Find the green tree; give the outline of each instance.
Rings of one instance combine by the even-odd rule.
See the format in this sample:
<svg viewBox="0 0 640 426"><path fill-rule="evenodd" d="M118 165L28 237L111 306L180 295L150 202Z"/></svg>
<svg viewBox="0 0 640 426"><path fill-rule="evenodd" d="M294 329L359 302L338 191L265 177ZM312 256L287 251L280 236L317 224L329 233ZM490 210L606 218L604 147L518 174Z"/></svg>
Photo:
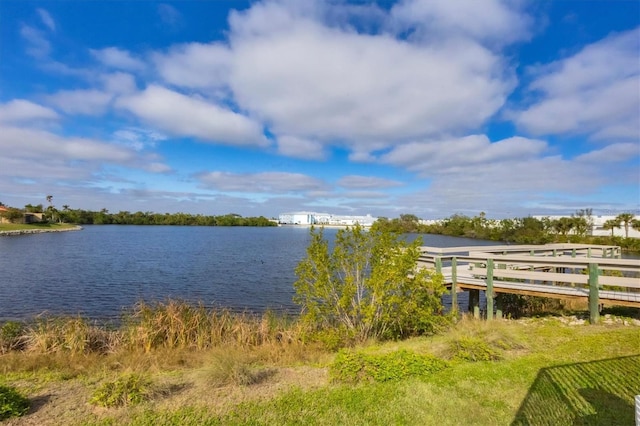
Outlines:
<svg viewBox="0 0 640 426"><path fill-rule="evenodd" d="M576 235L582 236L591 235L593 227L592 209L588 208L578 210L572 217L574 221L574 227Z"/></svg>
<svg viewBox="0 0 640 426"><path fill-rule="evenodd" d="M296 268L297 280L294 285L296 292L293 300L302 307L301 319L317 331L335 331L343 338L365 341L370 338L397 338L424 333L433 332L442 317L438 315L442 312L441 296L445 291L442 276L425 269L417 269L420 240L409 243L399 239L398 234L382 229L366 231L360 225L337 231L333 250L329 251L329 243L324 239L322 229L311 228L311 242L307 249L307 257L300 262Z"/></svg>
<svg viewBox="0 0 640 426"><path fill-rule="evenodd" d="M11 223L15 223L19 221L24 218L24 214L21 210L14 208L9 208L7 211L2 213L1 216L5 218Z"/></svg>
<svg viewBox="0 0 640 426"><path fill-rule="evenodd" d="M616 218L617 221L621 223L624 227L625 231L625 237L628 238L629 226L634 219L634 215L631 213L620 213Z"/></svg>
<svg viewBox="0 0 640 426"><path fill-rule="evenodd" d="M636 230L640 231L640 220L638 219L634 219L631 223L632 228L635 230Z"/></svg>
<svg viewBox="0 0 640 426"><path fill-rule="evenodd" d="M26 204L28 205L25 205L25 212L32 213L41 213L45 210L43 210L43 205L41 204L34 206L30 204Z"/></svg>
<svg viewBox="0 0 640 426"><path fill-rule="evenodd" d="M417 232L419 229L419 218L412 214L400 214L400 221L401 227L403 232Z"/></svg>
<svg viewBox="0 0 640 426"><path fill-rule="evenodd" d="M565 238L571 231L575 225L573 218L565 217L560 218L553 221L553 227L556 232Z"/></svg>
<svg viewBox="0 0 640 426"><path fill-rule="evenodd" d="M619 228L621 226L619 221L615 219L611 219L604 222L603 227L604 229L611 230L611 237L613 237L615 228Z"/></svg>
<svg viewBox="0 0 640 426"><path fill-rule="evenodd" d="M56 217L57 209L53 206L52 201L53 197L52 195L48 195L47 194L46 199L49 204L45 212L46 213L45 215L51 222L55 222L56 221Z"/></svg>

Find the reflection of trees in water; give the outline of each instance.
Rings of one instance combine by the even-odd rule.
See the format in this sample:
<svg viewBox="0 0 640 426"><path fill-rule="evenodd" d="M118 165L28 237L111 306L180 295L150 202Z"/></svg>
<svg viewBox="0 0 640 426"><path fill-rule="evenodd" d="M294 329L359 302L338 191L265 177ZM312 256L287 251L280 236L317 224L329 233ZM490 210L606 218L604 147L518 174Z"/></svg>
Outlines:
<svg viewBox="0 0 640 426"><path fill-rule="evenodd" d="M540 370L526 397L523 401L511 425L634 425L634 397L640 389L640 356L635 356L559 366Z"/></svg>

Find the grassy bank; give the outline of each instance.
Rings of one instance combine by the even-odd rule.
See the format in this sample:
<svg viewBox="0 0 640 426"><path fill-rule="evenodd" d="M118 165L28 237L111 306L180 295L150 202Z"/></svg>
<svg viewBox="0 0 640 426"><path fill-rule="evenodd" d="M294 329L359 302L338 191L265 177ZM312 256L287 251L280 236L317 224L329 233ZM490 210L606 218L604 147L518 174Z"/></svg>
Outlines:
<svg viewBox="0 0 640 426"><path fill-rule="evenodd" d="M62 223L52 223L54 224L46 223L18 224L7 223L0 223L0 232L5 231L12 231L35 230L59 230L72 229L77 228L77 225Z"/></svg>
<svg viewBox="0 0 640 426"><path fill-rule="evenodd" d="M158 312L148 307L146 321L160 331L153 339L140 339L148 333L140 319L116 330L99 330L122 339L98 350L77 343L101 340L90 333L76 332L84 326L73 320L62 321L39 336L56 344L35 346L23 340L21 350L9 350L0 356L0 385L14 386L32 401L29 415L9 420L6 424L136 424L140 425L173 424L187 425L216 424L381 424L451 425L466 424L607 424L633 424L632 396L640 390L640 323L636 320L606 317L600 325L586 326L581 320L551 317L513 321L482 322L465 319L440 335L397 342L375 343L334 353L300 340L295 324L277 321L272 317L235 319L230 316L214 325L202 316L200 322L209 335L226 337L199 346L173 338L188 331L186 318L199 316L197 310L186 313L163 309ZM127 333L137 333L139 338L127 342Z"/></svg>

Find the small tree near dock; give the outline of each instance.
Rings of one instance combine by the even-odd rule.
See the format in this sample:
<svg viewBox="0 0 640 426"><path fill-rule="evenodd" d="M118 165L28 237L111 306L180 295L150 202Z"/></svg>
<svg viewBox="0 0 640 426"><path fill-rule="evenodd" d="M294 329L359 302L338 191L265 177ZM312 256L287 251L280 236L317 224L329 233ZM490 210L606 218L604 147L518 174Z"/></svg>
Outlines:
<svg viewBox="0 0 640 426"><path fill-rule="evenodd" d="M322 333L335 333L341 340L364 341L370 338L392 339L433 332L443 320L441 298L445 291L442 276L426 269L418 270L416 266L419 255L420 240L409 243L387 230L366 230L358 225L337 231L333 250L329 251L329 242L323 238L323 229L311 228L311 242L307 249L307 257L297 265L294 301L302 307L302 321L314 331Z"/></svg>

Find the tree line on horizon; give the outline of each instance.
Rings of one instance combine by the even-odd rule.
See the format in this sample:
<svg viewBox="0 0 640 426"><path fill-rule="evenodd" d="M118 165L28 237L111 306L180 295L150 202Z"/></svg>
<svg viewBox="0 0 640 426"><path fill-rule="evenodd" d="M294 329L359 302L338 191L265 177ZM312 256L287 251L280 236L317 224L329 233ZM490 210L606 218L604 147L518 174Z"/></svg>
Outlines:
<svg viewBox="0 0 640 426"><path fill-rule="evenodd" d="M263 216L255 217L246 217L233 213L222 215L208 215L181 213L159 213L136 211L138 212L120 211L116 213L110 213L106 208L99 211L95 211L79 209L71 209L67 204L60 210L54 207L48 195L49 206L27 204L24 209L10 208L2 215L11 221L16 221L23 217L24 213L42 213L44 220L54 223L71 223L81 225L98 225L107 224L130 225L167 225L190 226L277 226L277 224Z"/></svg>
<svg viewBox="0 0 640 426"><path fill-rule="evenodd" d="M604 223L603 228L611 231L610 238L590 236L593 224L592 209L580 209L570 216L554 219L547 217L541 218L527 217L507 219L487 219L485 212L473 217L461 214L456 214L432 224L423 224L417 216L412 214L402 214L397 218L380 217L373 225L373 229L383 229L398 233L417 233L434 234L497 241L520 244L544 244L554 242L573 242L612 243L640 252L640 243L628 240L629 228L640 230L640 221L631 213L622 213ZM173 225L188 226L278 226L275 222L263 216L255 217L246 217L233 213L222 215L208 215L181 213L165 213L121 211L117 213L111 213L105 208L98 211L71 209L65 204L60 211L53 204L51 195L46 196L49 206L26 204L24 209L10 208L1 215L11 221L18 220L25 213L42 213L44 219L50 222L59 222L79 224ZM616 228L625 229L625 239L613 236ZM0 206L6 206L0 201Z"/></svg>
<svg viewBox="0 0 640 426"><path fill-rule="evenodd" d="M633 251L640 251L640 240L635 238L628 238L629 228L640 230L640 221L631 213L622 213L615 218L605 222L603 227L611 231L611 236L592 236L593 218L591 209L581 209L570 216L553 219L548 217L541 218L527 217L508 219L488 219L484 213L472 217L461 214L456 214L432 224L423 224L417 216L410 214L403 214L394 219L380 218L374 223L374 227L383 228L402 233L415 233L436 234L521 244L543 244L555 242L563 242L605 244L614 244ZM618 228L625 229L625 237L615 237L613 231Z"/></svg>

